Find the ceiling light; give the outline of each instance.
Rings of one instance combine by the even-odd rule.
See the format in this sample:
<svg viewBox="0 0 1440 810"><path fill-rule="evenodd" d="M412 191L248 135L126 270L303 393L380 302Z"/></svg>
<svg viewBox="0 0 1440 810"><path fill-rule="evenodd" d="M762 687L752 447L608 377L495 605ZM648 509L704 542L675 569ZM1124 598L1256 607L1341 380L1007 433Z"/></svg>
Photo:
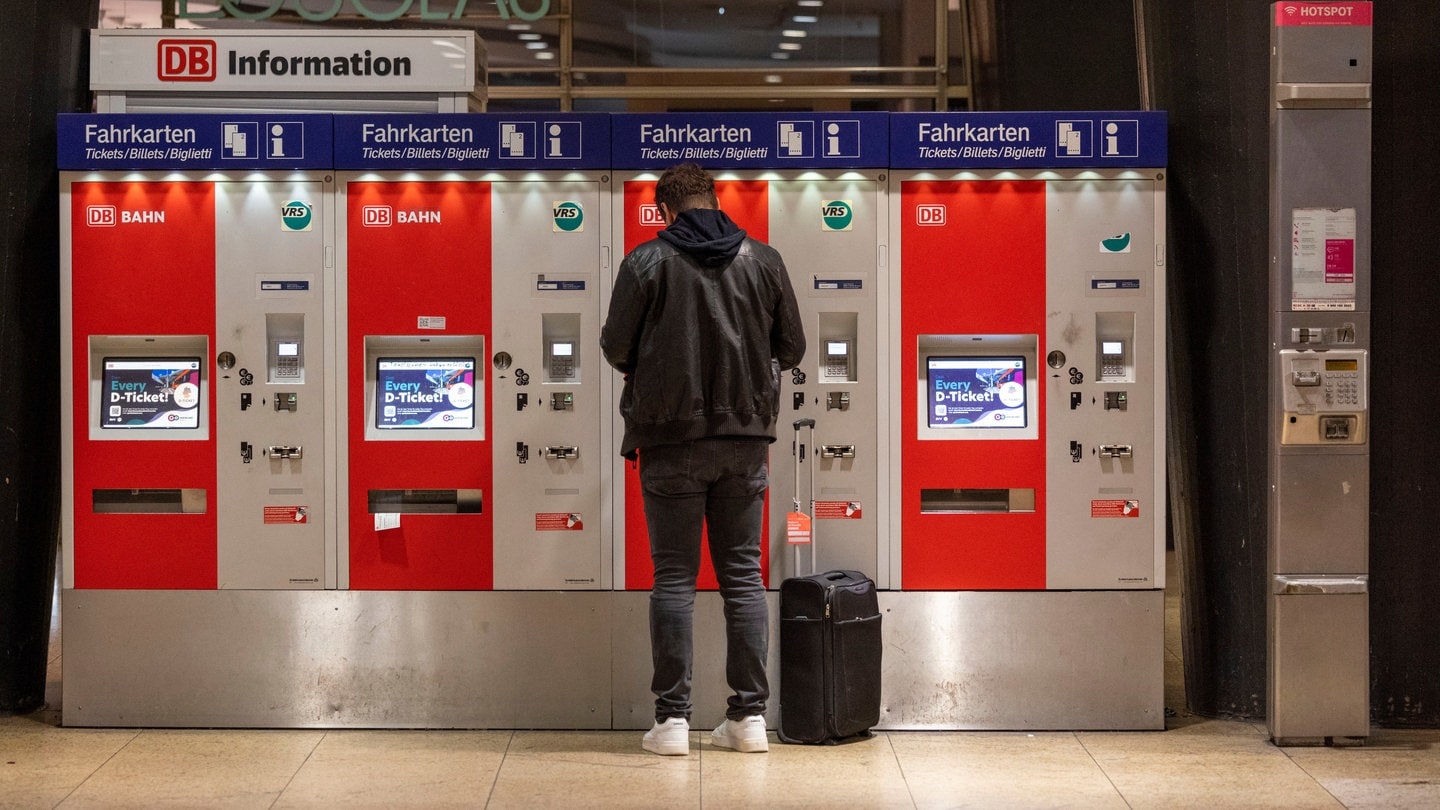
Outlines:
<svg viewBox="0 0 1440 810"><path fill-rule="evenodd" d="M814 15L796 15L791 19L798 24L812 24L818 22L818 17Z"/></svg>
<svg viewBox="0 0 1440 810"><path fill-rule="evenodd" d="M783 42L778 44L778 49L782 51L798 51L802 49L801 43Z"/></svg>
<svg viewBox="0 0 1440 810"><path fill-rule="evenodd" d="M807 34L804 30L796 29L787 29L782 31L782 36L794 38L803 38L807 36Z"/></svg>
<svg viewBox="0 0 1440 810"><path fill-rule="evenodd" d="M542 35L535 33L522 33L517 36L518 39L522 41L538 41L542 39Z"/></svg>
<svg viewBox="0 0 1440 810"><path fill-rule="evenodd" d="M536 50L542 50L547 48L547 45L543 42L527 42L525 45L527 49Z"/></svg>
<svg viewBox="0 0 1440 810"><path fill-rule="evenodd" d="M555 54L550 51L540 51L535 54L535 58L542 60L552 60L555 58Z"/></svg>
<svg viewBox="0 0 1440 810"><path fill-rule="evenodd" d="M823 0L798 0L800 1L796 4L801 7L805 7L818 8L823 6Z"/></svg>
<svg viewBox="0 0 1440 810"><path fill-rule="evenodd" d="M769 84L777 84L782 83L783 80L781 76L777 74L768 74L764 76L764 81Z"/></svg>
<svg viewBox="0 0 1440 810"><path fill-rule="evenodd" d="M790 58L790 54L788 53L778 51L771 54L771 58L777 60L787 60Z"/></svg>
<svg viewBox="0 0 1440 810"><path fill-rule="evenodd" d="M532 26L527 23L511 23L506 26L508 30L517 31L526 31L530 30Z"/></svg>

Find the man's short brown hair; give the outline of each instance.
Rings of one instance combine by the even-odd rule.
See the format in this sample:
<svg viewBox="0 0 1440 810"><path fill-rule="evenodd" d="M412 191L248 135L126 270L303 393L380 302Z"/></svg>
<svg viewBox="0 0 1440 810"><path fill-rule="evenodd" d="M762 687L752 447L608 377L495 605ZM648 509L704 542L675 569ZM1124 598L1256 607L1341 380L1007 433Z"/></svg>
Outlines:
<svg viewBox="0 0 1440 810"><path fill-rule="evenodd" d="M693 163L685 163L668 168L657 181L655 196L656 203L665 206L673 215L677 215L683 211L696 208L718 208L718 201L713 177L698 165Z"/></svg>

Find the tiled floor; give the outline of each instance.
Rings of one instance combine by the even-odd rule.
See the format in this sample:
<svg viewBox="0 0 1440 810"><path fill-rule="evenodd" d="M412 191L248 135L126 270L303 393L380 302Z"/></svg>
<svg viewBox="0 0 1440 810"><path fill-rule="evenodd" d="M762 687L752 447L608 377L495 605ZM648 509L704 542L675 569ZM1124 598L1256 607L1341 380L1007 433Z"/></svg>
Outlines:
<svg viewBox="0 0 1440 810"><path fill-rule="evenodd" d="M704 731L693 731L690 757L658 757L641 751L638 732L464 731L307 731L103 730L62 728L57 708L0 720L0 807L400 807L917 807L1119 807L1440 808L1440 731L1409 732L1375 729L1363 748L1277 748L1268 742L1264 724L1207 720L1185 712L1178 626L1178 597L1167 598L1167 729L1163 732L1109 733L891 732L833 748L772 744L769 754L743 754L712 748ZM59 706L60 655L57 638L51 651L50 706Z"/></svg>

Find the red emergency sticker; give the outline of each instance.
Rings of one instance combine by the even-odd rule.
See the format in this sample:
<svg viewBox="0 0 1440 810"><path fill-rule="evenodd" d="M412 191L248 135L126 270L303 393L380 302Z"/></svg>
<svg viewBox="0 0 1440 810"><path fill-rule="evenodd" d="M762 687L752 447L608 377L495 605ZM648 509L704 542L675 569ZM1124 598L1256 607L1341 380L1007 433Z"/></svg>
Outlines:
<svg viewBox="0 0 1440 810"><path fill-rule="evenodd" d="M1140 514L1139 500L1092 500L1091 505L1091 518L1138 518Z"/></svg>
<svg viewBox="0 0 1440 810"><path fill-rule="evenodd" d="M572 513L535 513L535 531L578 531L583 530L583 522L580 514Z"/></svg>
<svg viewBox="0 0 1440 810"><path fill-rule="evenodd" d="M855 501L815 501L814 506L814 518L823 520L846 519L857 520L862 518L862 511L860 503Z"/></svg>
<svg viewBox="0 0 1440 810"><path fill-rule="evenodd" d="M268 524L303 524L308 523L308 508L304 506L264 506L263 511L263 523Z"/></svg>

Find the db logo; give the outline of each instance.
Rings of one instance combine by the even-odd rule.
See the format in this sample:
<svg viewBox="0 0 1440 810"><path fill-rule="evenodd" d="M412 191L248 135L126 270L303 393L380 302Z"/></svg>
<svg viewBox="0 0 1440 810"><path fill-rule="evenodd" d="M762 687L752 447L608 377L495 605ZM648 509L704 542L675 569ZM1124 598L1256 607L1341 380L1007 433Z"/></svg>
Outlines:
<svg viewBox="0 0 1440 810"><path fill-rule="evenodd" d="M393 210L390 206L370 205L362 207L362 222L364 227L390 227L393 223Z"/></svg>
<svg viewBox="0 0 1440 810"><path fill-rule="evenodd" d="M216 68L217 46L215 40L198 40L162 39L157 42L157 76L160 81L174 82L183 81L210 82L216 79Z"/></svg>
<svg viewBox="0 0 1440 810"><path fill-rule="evenodd" d="M109 205L92 205L87 207L86 222L91 227L116 227L118 219L116 207Z"/></svg>
<svg viewBox="0 0 1440 810"><path fill-rule="evenodd" d="M929 225L944 225L946 220L946 209L944 205L936 204L923 204L916 207L916 224L924 226Z"/></svg>
<svg viewBox="0 0 1440 810"><path fill-rule="evenodd" d="M642 204L639 210L640 226L655 227L664 227L665 223L658 206L654 204Z"/></svg>

